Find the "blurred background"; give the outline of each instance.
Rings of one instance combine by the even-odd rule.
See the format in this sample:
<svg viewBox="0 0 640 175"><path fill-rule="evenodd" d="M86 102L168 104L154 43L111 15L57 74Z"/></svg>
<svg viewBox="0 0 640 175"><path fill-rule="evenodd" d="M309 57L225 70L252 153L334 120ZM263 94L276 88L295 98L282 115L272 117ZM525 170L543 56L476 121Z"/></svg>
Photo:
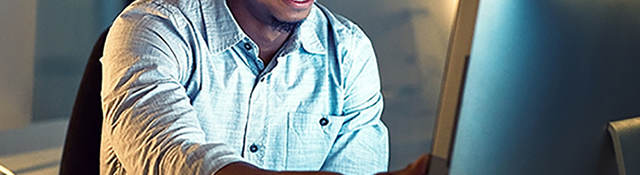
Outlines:
<svg viewBox="0 0 640 175"><path fill-rule="evenodd" d="M124 0L0 0L0 53L0 154L0 164L9 168L18 174L57 174L67 125L83 71L92 47L97 38L108 26L125 5ZM372 41L378 57L385 101L385 109L382 117L390 131L390 170L401 169L421 154L430 152L433 126L436 114L442 76L450 33L458 0L318 0L338 14L342 14L361 26Z"/></svg>

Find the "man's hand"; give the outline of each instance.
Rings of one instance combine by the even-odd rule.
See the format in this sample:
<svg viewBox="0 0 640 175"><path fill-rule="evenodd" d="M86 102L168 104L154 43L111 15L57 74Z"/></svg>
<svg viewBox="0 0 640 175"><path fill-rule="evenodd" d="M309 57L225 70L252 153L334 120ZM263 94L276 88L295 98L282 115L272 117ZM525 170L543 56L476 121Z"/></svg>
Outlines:
<svg viewBox="0 0 640 175"><path fill-rule="evenodd" d="M417 160L410 164L405 168L401 170L391 172L383 173L379 173L376 175L426 175L428 171L429 162L430 156L425 154L421 156L417 159Z"/></svg>

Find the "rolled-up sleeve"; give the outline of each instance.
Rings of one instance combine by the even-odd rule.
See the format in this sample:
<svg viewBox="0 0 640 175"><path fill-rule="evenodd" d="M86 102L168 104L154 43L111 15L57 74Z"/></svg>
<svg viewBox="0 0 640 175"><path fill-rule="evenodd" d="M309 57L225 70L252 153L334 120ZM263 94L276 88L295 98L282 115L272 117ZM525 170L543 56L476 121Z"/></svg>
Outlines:
<svg viewBox="0 0 640 175"><path fill-rule="evenodd" d="M380 118L383 110L383 97L380 91L380 81L376 57L372 46L369 40L360 29L356 27L349 43L351 45L344 55L342 66L344 69L344 91L345 93L343 113L346 119L332 148L327 159L321 170L338 172L346 174L372 174L387 171L388 161L388 130Z"/></svg>
<svg viewBox="0 0 640 175"><path fill-rule="evenodd" d="M190 61L188 38L178 32L175 20L169 15L136 11L129 11L118 18L111 29L105 47L105 54L101 60L103 65L102 104L104 115L101 155L101 174L117 174L122 171L128 174L213 174L226 165L233 162L244 161L240 155L221 141L205 141L205 135L199 123L198 116L191 103L181 82L188 77Z"/></svg>

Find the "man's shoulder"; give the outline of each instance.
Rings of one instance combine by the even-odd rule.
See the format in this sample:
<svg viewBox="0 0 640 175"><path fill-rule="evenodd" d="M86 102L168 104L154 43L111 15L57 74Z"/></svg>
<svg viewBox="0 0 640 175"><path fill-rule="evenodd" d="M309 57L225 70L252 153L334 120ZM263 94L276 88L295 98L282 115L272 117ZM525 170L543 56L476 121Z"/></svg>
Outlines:
<svg viewBox="0 0 640 175"><path fill-rule="evenodd" d="M188 17L192 12L197 12L201 6L199 0L137 0L129 5L123 12L123 14L132 14L153 15L163 17L167 17L175 15L184 15Z"/></svg>
<svg viewBox="0 0 640 175"><path fill-rule="evenodd" d="M114 21L112 27L123 26L131 26L121 29L123 30L148 29L155 30L154 27L162 26L172 28L171 30L167 30L167 32L176 32L176 34L186 35L190 33L184 26L196 27L197 28L203 25L201 10L200 0L136 0L122 11Z"/></svg>
<svg viewBox="0 0 640 175"><path fill-rule="evenodd" d="M317 32L318 38L326 37L326 31L331 32L334 37L333 43L327 42L330 45L325 48L334 48L335 54L337 61L341 66L345 66L340 70L346 70L353 69L355 65L352 65L351 62L366 62L362 60L374 58L367 57L373 55L373 51L370 47L372 46L370 40L362 29L356 23L344 16L334 13L327 8L317 3L316 6L317 7L314 14L316 19L320 19L316 24L317 30L315 31L324 30L323 32ZM330 29L318 25L331 26Z"/></svg>
<svg viewBox="0 0 640 175"><path fill-rule="evenodd" d="M320 16L324 17L325 21L329 23L332 27L333 32L335 32L336 36L339 40L342 39L351 39L355 37L358 38L367 38L365 34L358 24L354 22L346 17L334 12L320 4L317 4L318 9Z"/></svg>

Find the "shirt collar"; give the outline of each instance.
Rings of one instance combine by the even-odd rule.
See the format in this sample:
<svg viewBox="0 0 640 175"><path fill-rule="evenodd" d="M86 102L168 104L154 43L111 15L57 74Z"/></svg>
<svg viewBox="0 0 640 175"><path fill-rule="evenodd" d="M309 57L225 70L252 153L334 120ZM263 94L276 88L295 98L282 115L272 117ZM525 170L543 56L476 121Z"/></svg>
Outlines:
<svg viewBox="0 0 640 175"><path fill-rule="evenodd" d="M204 15L207 39L209 48L214 54L222 52L230 48L245 38L249 38L243 31L237 23L232 14L225 0L210 0L202 4L202 10ZM295 42L300 44L305 51L316 54L324 54L326 49L319 35L323 35L326 36L327 30L326 24L318 15L322 15L318 8L314 5L309 16L300 26L295 32L293 38Z"/></svg>
<svg viewBox="0 0 640 175"><path fill-rule="evenodd" d="M307 52L317 54L324 54L326 49L325 42L326 38L320 36L327 36L328 31L326 22L321 19L322 12L314 5L309 15L296 31L296 35L297 35L296 39L302 46Z"/></svg>
<svg viewBox="0 0 640 175"><path fill-rule="evenodd" d="M205 19L205 23L207 43L211 52L216 53L223 52L242 40L243 38L247 37L246 35L235 21L235 20L231 12L227 6L226 0L205 0L202 5L203 17Z"/></svg>

